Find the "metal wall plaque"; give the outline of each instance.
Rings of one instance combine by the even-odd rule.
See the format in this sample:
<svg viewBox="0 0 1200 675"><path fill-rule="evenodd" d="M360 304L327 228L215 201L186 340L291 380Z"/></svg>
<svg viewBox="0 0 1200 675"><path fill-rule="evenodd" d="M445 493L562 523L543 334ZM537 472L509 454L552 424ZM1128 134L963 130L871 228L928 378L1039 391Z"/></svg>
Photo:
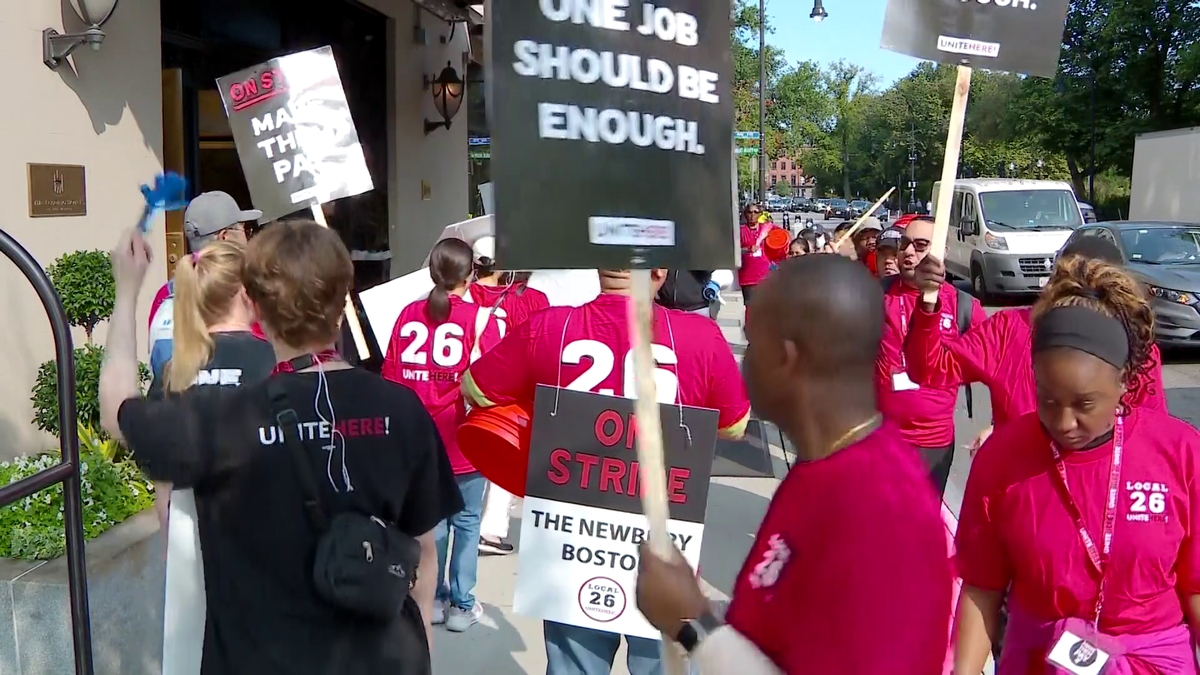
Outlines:
<svg viewBox="0 0 1200 675"><path fill-rule="evenodd" d="M28 163L29 217L62 217L87 215L86 196L85 167L80 165L40 164Z"/></svg>

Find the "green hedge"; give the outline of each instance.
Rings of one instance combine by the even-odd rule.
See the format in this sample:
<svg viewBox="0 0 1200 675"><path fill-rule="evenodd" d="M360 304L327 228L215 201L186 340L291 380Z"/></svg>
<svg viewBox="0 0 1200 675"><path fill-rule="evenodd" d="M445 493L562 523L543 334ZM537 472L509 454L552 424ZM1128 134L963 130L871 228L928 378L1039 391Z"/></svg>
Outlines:
<svg viewBox="0 0 1200 675"><path fill-rule="evenodd" d="M77 417L79 424L100 430L99 389L99 376L104 357L104 348L96 345L85 345L74 350ZM50 359L39 366L31 397L32 408L34 412L33 423L41 430L59 435L59 411L57 381L57 362ZM144 364L139 364L140 378L143 385L150 380L150 371Z"/></svg>

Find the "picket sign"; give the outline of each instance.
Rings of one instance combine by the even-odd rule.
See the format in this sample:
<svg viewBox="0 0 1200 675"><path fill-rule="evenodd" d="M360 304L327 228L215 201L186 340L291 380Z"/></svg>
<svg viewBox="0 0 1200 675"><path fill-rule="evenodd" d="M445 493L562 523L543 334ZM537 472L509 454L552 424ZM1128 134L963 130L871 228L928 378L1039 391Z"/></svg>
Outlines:
<svg viewBox="0 0 1200 675"><path fill-rule="evenodd" d="M890 196L896 190L894 185L877 201L873 204L871 208L865 211L854 224L851 228L844 233L833 245L833 248L836 252L842 244L853 236L863 224L867 218L872 216L875 212Z"/></svg>
<svg viewBox="0 0 1200 675"><path fill-rule="evenodd" d="M944 257L949 231L949 222L953 200L954 186L957 177L966 109L971 82L972 68L960 65L957 69L957 78L949 123L940 184L937 195L933 234L928 254L940 259ZM936 303L938 295L938 290L925 291L923 299L926 303Z"/></svg>
<svg viewBox="0 0 1200 675"><path fill-rule="evenodd" d="M356 310L351 296L348 292L345 301L344 313L354 340L359 357L363 361L368 360L371 356L369 347L367 342ZM311 210L314 220L323 227L329 228L321 204L313 204Z"/></svg>
<svg viewBox="0 0 1200 675"><path fill-rule="evenodd" d="M667 528L669 511L662 431L654 374L655 365L651 350L654 293L650 269L632 269L631 274L633 300L630 304L630 338L633 355L636 390L635 414L638 428L636 450L640 470L643 510L649 522L650 530L649 542L652 553L664 560L672 559L674 546ZM686 670L680 649L672 642L674 636L663 634L661 643L665 675L685 675Z"/></svg>

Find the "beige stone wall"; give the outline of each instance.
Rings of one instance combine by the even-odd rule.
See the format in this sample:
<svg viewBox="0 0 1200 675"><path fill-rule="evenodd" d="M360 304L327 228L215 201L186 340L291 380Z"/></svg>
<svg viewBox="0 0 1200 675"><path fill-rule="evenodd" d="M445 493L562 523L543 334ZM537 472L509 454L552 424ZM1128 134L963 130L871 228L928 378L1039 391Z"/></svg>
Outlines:
<svg viewBox="0 0 1200 675"><path fill-rule="evenodd" d="M41 33L47 27L70 33L84 28L67 3L59 0L24 0L6 3L0 15L0 79L8 96L0 110L0 227L21 242L43 266L71 250L113 247L118 231L136 221L143 202L137 187L161 170L162 145L159 0L122 0L105 30L107 38L99 51L80 50L56 72L42 64ZM54 354L49 324L34 291L12 264L0 256L0 352L6 356L0 391L0 458L54 447L56 440L33 429L29 396L37 365ZM27 166L27 162L86 166L87 217L29 218ZM156 261L150 272L152 279L165 278L161 221L154 224ZM145 324L153 288L144 293L139 323ZM77 344L84 342L81 330L75 336ZM96 336L103 340L103 325Z"/></svg>

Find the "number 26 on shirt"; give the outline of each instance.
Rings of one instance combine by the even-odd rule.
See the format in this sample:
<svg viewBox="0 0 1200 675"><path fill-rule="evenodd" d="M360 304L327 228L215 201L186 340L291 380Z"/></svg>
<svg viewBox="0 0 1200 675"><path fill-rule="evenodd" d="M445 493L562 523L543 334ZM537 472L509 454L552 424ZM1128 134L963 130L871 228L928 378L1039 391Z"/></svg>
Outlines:
<svg viewBox="0 0 1200 675"><path fill-rule="evenodd" d="M418 321L410 321L400 328L400 337L404 339L413 338L400 354L401 362L412 365L428 366L429 356L437 367L450 368L458 366L463 361L464 351L463 339L464 333L462 327L453 323L442 323L433 330L432 343L427 353L425 348L431 334L428 325Z"/></svg>
<svg viewBox="0 0 1200 675"><path fill-rule="evenodd" d="M585 339L571 342L563 349L561 362L567 365L581 365L585 358L590 359L590 366L564 388L570 390L592 392L607 395L618 395L628 398L636 397L633 350L627 351L623 358L622 392L616 393L612 388L595 389L613 373L616 360L613 350L607 345L598 341ZM654 373L658 403L674 403L678 397L679 382L676 373L662 368L655 368ZM656 365L678 365L677 355L669 346L652 344L652 353Z"/></svg>

